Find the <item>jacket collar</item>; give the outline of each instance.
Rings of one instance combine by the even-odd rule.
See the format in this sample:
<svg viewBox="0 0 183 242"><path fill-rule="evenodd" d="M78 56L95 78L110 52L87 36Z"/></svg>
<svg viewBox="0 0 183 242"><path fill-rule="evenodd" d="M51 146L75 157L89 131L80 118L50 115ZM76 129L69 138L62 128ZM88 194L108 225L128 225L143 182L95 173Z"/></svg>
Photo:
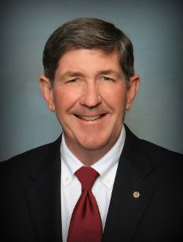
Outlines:
<svg viewBox="0 0 183 242"><path fill-rule="evenodd" d="M43 148L39 148L37 155L37 159L34 164L36 164L30 172L27 186L26 195L27 203L36 237L38 241L42 241L46 242L51 241L59 242L62 241L61 226L61 213L60 190L60 148L61 136L57 141L47 146L43 146Z"/></svg>
<svg viewBox="0 0 183 242"><path fill-rule="evenodd" d="M134 135L131 132L126 126L126 138L124 148L120 158L119 164L114 185L112 196L105 228L102 242L113 241L131 241L135 231L151 199L153 192L154 188L145 180L153 171L151 163L144 151L140 140Z"/></svg>
<svg viewBox="0 0 183 242"><path fill-rule="evenodd" d="M126 138L124 148L120 158L119 164L116 176L110 204L102 242L115 241L131 241L135 231L151 199L154 188L148 183L146 178L153 172L152 166L149 158L146 154L140 140L125 126L126 130ZM37 240L46 242L53 241L62 241L61 211L60 188L60 170L60 150L61 136L59 139L42 150L40 150L40 154L37 155L36 165L30 172L26 193L26 197L29 210ZM135 195L134 192L138 192Z"/></svg>

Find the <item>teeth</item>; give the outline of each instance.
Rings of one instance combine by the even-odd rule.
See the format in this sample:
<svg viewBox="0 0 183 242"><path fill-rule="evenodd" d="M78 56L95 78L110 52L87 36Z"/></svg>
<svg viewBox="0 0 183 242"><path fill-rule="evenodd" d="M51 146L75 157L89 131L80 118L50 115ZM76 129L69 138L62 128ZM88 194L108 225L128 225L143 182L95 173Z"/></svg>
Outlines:
<svg viewBox="0 0 183 242"><path fill-rule="evenodd" d="M80 116L78 115L79 118L87 121L93 121L97 119L101 118L102 115L92 116L93 117L85 116Z"/></svg>

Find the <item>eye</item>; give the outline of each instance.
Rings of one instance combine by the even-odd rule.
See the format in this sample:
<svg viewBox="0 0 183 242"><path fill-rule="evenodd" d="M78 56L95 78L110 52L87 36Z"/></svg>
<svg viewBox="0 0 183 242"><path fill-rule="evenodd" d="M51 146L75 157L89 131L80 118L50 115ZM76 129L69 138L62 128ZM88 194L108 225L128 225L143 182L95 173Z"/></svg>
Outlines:
<svg viewBox="0 0 183 242"><path fill-rule="evenodd" d="M77 80L77 78L74 78L67 80L67 83L75 83Z"/></svg>
<svg viewBox="0 0 183 242"><path fill-rule="evenodd" d="M102 79L105 81L115 81L113 79L107 76L102 76Z"/></svg>

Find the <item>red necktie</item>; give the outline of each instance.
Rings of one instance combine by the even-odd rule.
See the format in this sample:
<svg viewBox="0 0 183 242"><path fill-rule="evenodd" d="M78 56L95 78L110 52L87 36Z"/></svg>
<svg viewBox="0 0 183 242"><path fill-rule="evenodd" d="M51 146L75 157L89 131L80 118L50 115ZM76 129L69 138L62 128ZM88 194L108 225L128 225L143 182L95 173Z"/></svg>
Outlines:
<svg viewBox="0 0 183 242"><path fill-rule="evenodd" d="M75 174L81 183L82 187L82 193L74 209L71 220L69 229L68 238L68 242L100 242L102 237L102 227L100 215L97 203L93 194L91 191L91 189L96 179L99 175L97 171L90 167L84 167L84 166L75 172Z"/></svg>

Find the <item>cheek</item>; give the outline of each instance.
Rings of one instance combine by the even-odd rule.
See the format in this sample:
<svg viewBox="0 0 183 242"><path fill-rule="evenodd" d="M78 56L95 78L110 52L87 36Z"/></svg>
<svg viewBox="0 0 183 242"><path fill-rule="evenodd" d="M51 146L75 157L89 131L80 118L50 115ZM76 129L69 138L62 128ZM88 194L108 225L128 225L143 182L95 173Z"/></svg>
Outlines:
<svg viewBox="0 0 183 242"><path fill-rule="evenodd" d="M53 97L56 110L56 112L61 112L70 108L76 101L78 97L78 93L73 90L66 88L62 87L55 89Z"/></svg>
<svg viewBox="0 0 183 242"><path fill-rule="evenodd" d="M127 100L126 94L127 96L126 88L122 86L117 86L114 88L109 88L105 90L103 90L103 98L105 95L105 99L108 104L112 107L117 110L118 109L123 110L126 105L126 98Z"/></svg>

